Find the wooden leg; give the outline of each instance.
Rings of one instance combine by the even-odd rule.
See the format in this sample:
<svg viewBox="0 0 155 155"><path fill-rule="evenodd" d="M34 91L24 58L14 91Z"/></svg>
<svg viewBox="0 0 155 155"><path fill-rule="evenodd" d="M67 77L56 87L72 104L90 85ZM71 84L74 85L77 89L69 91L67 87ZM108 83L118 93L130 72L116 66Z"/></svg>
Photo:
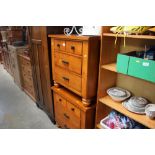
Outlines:
<svg viewBox="0 0 155 155"><path fill-rule="evenodd" d="M55 80L54 82L54 87L55 85L58 89L60 86Z"/></svg>
<svg viewBox="0 0 155 155"><path fill-rule="evenodd" d="M87 107L87 106L91 106L90 105L92 101L93 100L89 99L82 98L82 101L83 105Z"/></svg>

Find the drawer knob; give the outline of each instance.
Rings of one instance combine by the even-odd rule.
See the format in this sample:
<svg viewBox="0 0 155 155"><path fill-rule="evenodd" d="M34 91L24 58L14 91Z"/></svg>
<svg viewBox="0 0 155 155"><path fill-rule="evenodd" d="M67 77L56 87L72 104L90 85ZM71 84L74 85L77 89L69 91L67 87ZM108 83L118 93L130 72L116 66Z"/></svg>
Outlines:
<svg viewBox="0 0 155 155"><path fill-rule="evenodd" d="M75 109L73 108L70 109L73 111L75 111Z"/></svg>
<svg viewBox="0 0 155 155"><path fill-rule="evenodd" d="M65 77L61 77L66 81L69 81L69 78Z"/></svg>
<svg viewBox="0 0 155 155"><path fill-rule="evenodd" d="M60 44L56 44L58 45L56 46L60 48Z"/></svg>
<svg viewBox="0 0 155 155"><path fill-rule="evenodd" d="M64 60L62 60L62 63L67 64L69 64L69 62Z"/></svg>
<svg viewBox="0 0 155 155"><path fill-rule="evenodd" d="M59 99L60 102L63 100Z"/></svg>
<svg viewBox="0 0 155 155"><path fill-rule="evenodd" d="M70 117L65 113L64 112L64 117L68 119L70 119Z"/></svg>
<svg viewBox="0 0 155 155"><path fill-rule="evenodd" d="M75 50L75 47L73 46L70 47L72 48L70 49Z"/></svg>

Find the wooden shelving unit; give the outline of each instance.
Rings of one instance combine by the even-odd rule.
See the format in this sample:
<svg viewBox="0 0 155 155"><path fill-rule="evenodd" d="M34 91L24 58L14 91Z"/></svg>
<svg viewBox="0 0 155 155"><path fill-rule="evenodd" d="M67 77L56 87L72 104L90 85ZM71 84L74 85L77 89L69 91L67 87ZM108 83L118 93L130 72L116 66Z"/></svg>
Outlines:
<svg viewBox="0 0 155 155"><path fill-rule="evenodd" d="M149 119L146 115L141 115L133 113L124 108L121 103L113 101L108 95L106 91L109 88L116 86L129 90L129 91L133 93L131 94L137 96L141 96L147 99L152 103L155 103L155 94L154 96L155 88L155 84L147 81L126 75L117 73L116 64L117 58L117 54L120 53L125 53L130 51L135 50L143 49L144 46L155 45L155 36L145 35L126 35L127 41L125 48L123 45L124 35L120 34L118 35L117 44L115 45L116 34L111 33L110 30L111 27L102 27L101 45L100 64L99 76L98 85L98 94L97 98L96 117L96 128L102 129L101 128L103 127L99 124L101 119L105 118L111 111L113 109L123 114L140 123L149 128L155 128L155 120L153 120Z"/></svg>
<svg viewBox="0 0 155 155"><path fill-rule="evenodd" d="M153 39L154 41L155 37L155 36L147 35L126 35L125 37L128 38L142 39ZM116 37L116 35L117 34L109 33L103 33L103 36L114 37ZM122 37L124 38L124 34L118 34L117 37L123 38Z"/></svg>
<svg viewBox="0 0 155 155"><path fill-rule="evenodd" d="M147 115L141 115L130 112L123 107L122 104L114 101L108 96L106 96L104 97L99 99L99 100L101 103L106 105L111 108L116 110L121 113L133 119L138 122L139 122L145 126L149 127L150 128L155 128L155 121L150 119L147 117L145 116Z"/></svg>
<svg viewBox="0 0 155 155"><path fill-rule="evenodd" d="M110 64L102 65L101 68L106 69L110 71L117 72L116 67L116 63L112 63Z"/></svg>

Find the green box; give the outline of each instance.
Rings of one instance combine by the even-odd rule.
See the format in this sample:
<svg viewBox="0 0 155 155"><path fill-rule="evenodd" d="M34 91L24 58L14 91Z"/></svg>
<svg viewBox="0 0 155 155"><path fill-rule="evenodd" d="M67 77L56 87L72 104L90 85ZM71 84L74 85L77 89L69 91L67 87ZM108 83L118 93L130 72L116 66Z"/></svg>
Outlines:
<svg viewBox="0 0 155 155"><path fill-rule="evenodd" d="M151 60L147 60L139 58L134 57L130 57L130 59L128 69L128 75L129 75L139 78L143 79L148 81L155 82L155 61Z"/></svg>
<svg viewBox="0 0 155 155"><path fill-rule="evenodd" d="M117 57L117 72L120 73L126 74L132 76L142 79L152 82L154 82L155 84L155 61L151 60L147 60L140 58L135 57L136 53L134 50L133 52L131 52L124 54L118 54Z"/></svg>
<svg viewBox="0 0 155 155"><path fill-rule="evenodd" d="M127 74L129 61L130 57L128 55L122 54L118 54L117 57L117 65L116 66L117 72L124 74Z"/></svg>

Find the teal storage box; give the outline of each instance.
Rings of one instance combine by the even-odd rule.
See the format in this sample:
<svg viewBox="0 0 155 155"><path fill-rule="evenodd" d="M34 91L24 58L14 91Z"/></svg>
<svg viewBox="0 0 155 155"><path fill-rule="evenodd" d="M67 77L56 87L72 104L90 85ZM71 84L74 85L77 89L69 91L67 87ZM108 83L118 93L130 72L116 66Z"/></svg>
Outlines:
<svg viewBox="0 0 155 155"><path fill-rule="evenodd" d="M155 61L151 60L147 60L139 58L134 57L130 57L128 69L128 75L129 75L139 78L143 79L148 81L155 82Z"/></svg>
<svg viewBox="0 0 155 155"><path fill-rule="evenodd" d="M142 79L152 82L154 82L155 84L155 61L151 60L146 60L142 58L138 58L136 53L136 51L132 51L134 52L131 52L123 54L119 53L117 56L117 72L120 73L126 74L132 76Z"/></svg>
<svg viewBox="0 0 155 155"><path fill-rule="evenodd" d="M117 68L116 66L117 72L125 74L127 74L129 61L130 57L128 55L122 54L118 54L117 57L117 66L116 64Z"/></svg>

